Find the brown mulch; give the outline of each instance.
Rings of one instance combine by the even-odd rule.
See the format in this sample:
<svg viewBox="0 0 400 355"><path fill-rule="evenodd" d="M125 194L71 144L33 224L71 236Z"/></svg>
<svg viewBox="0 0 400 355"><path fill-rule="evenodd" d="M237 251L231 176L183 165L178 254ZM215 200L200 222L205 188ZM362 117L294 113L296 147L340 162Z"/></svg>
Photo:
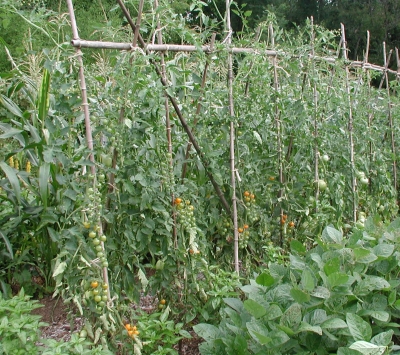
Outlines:
<svg viewBox="0 0 400 355"><path fill-rule="evenodd" d="M42 317L41 321L49 324L41 329L42 338L69 341L72 332L77 332L82 328L84 321L82 317L75 315L79 313L75 309L71 309L65 305L61 299L54 299L50 296L48 296L38 301L44 306L33 311L32 313ZM202 341L195 333L191 331L192 339L182 339L180 346L177 344L174 348L178 351L180 355L200 355L198 348L199 345ZM141 300L139 306L144 311L149 312L153 310L159 302L150 296L144 296Z"/></svg>

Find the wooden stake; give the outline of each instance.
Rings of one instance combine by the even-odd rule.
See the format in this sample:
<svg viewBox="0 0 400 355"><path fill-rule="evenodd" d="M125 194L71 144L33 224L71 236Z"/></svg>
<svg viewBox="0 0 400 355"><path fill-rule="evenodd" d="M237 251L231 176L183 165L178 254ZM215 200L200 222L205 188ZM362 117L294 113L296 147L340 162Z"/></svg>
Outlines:
<svg viewBox="0 0 400 355"><path fill-rule="evenodd" d="M281 135L282 131L280 117L280 113L276 96L275 98L275 122L277 141L277 150L278 164L279 178L280 188L278 194L278 202L280 206L280 221L282 221L284 212L282 207L281 200L283 196L284 190L283 192L284 178L283 176L282 139ZM273 56L272 60L273 66L274 80L274 84L275 96L279 90L279 85L277 67L277 58ZM269 24L269 32L271 39L271 44L273 48L275 45L274 32L272 24ZM283 243L284 235L283 230L284 226L280 223L280 238L279 243L282 248Z"/></svg>
<svg viewBox="0 0 400 355"><path fill-rule="evenodd" d="M348 131L349 139L350 160L351 180L352 195L353 209L353 215L352 217L354 224L357 220L357 210L358 206L356 184L355 170L354 153L353 126L353 122L352 103L350 90L349 79L349 70L348 65L345 64L346 82L346 91L348 99L349 111ZM344 25L341 23L342 52L345 63L347 60L347 53L345 33Z"/></svg>
<svg viewBox="0 0 400 355"><path fill-rule="evenodd" d="M229 115L231 116L230 129L230 161L232 196L232 216L234 228L234 262L235 272L239 275L239 238L238 227L237 208L236 185L235 151L234 147L235 135L234 119L235 115L234 111L233 88L233 62L232 53L228 52L228 95ZM230 6L231 2L230 0L226 0L226 30L227 34L226 41L227 47L230 47L232 40L232 31L230 15Z"/></svg>
<svg viewBox="0 0 400 355"><path fill-rule="evenodd" d="M318 211L318 207L319 193L320 193L318 181L319 179L319 157L320 155L318 141L318 119L317 108L318 104L317 89L316 84L314 79L313 80L313 90L314 112L314 170L314 178L316 186L315 196L316 204L315 209L315 213L319 212ZM311 17L311 56L313 59L315 52L314 46L315 36L313 24L313 17ZM315 70L315 64L312 59L312 74L313 78L316 75Z"/></svg>
<svg viewBox="0 0 400 355"><path fill-rule="evenodd" d="M386 87L388 107L388 122L390 131L391 143L391 148L393 159L392 165L393 173L393 185L396 196L397 194L397 165L396 152L394 132L394 128L392 114L392 108L390 90L390 85L387 72L386 70L384 73L384 78ZM392 53L394 51L390 50L387 60L386 57L386 45L384 41L383 46L385 67L388 67Z"/></svg>
<svg viewBox="0 0 400 355"><path fill-rule="evenodd" d="M91 174L95 176L96 172L95 162L93 152L93 142L91 126L89 108L87 96L87 92L82 55L80 48L76 48L76 56L78 61L79 67L79 71L80 83L82 95L82 105L84 113L85 121L85 125L87 145L90 152L89 159L93 164L91 167ZM78 31L76 21L72 0L67 0L67 4L70 16L73 39L79 39ZM108 271L108 267L103 267L103 279L105 284L109 285ZM98 221L99 230L99 234L102 235L103 234L101 221ZM107 289L108 302L112 303L110 295L110 288ZM103 241L101 243L102 249L105 250Z"/></svg>

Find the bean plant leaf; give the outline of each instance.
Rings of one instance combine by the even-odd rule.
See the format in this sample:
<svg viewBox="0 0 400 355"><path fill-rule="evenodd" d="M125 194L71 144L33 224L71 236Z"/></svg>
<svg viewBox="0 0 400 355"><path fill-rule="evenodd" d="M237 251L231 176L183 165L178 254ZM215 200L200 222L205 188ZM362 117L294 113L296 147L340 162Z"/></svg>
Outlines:
<svg viewBox="0 0 400 355"><path fill-rule="evenodd" d="M257 284L268 287L269 286L271 286L275 283L275 279L270 275L266 273L262 273L258 276L257 276L256 280L255 280Z"/></svg>
<svg viewBox="0 0 400 355"><path fill-rule="evenodd" d="M305 292L301 290L296 288L292 288L290 292L291 295L295 301L296 302L302 304L300 303L305 303L309 301L310 301L310 295Z"/></svg>
<svg viewBox="0 0 400 355"><path fill-rule="evenodd" d="M327 279L328 283L331 288L333 288L337 286L343 285L347 283L349 279L349 276L346 274L340 272L336 272L331 274L327 277Z"/></svg>
<svg viewBox="0 0 400 355"><path fill-rule="evenodd" d="M353 251L355 260L360 263L370 263L376 260L379 258L368 249L362 248L354 248Z"/></svg>
<svg viewBox="0 0 400 355"><path fill-rule="evenodd" d="M315 282L314 277L312 273L309 269L307 269L303 271L301 278L301 285L304 290L310 292L314 290L315 286Z"/></svg>
<svg viewBox="0 0 400 355"><path fill-rule="evenodd" d="M280 322L280 324L294 329L298 327L301 321L302 317L302 308L300 304L296 303L294 303L285 311L281 317Z"/></svg>
<svg viewBox="0 0 400 355"><path fill-rule="evenodd" d="M240 313L243 312L244 308L243 303L240 299L232 298L225 298L223 299L226 304L235 310Z"/></svg>
<svg viewBox="0 0 400 355"><path fill-rule="evenodd" d="M310 332L315 333L319 335L322 335L322 328L319 326L313 326L305 322L301 322L301 323L298 329L297 328L297 333L304 332Z"/></svg>
<svg viewBox="0 0 400 355"><path fill-rule="evenodd" d="M257 319L263 317L266 313L267 312L266 308L255 301L251 299L248 299L244 301L244 307L251 315Z"/></svg>
<svg viewBox="0 0 400 355"><path fill-rule="evenodd" d="M362 354L367 355L379 355L384 354L386 350L386 346L380 346L364 341L357 341L348 348L356 350Z"/></svg>
<svg viewBox="0 0 400 355"><path fill-rule="evenodd" d="M332 318L328 319L321 324L321 327L325 329L334 329L347 328L347 323L343 320L339 318Z"/></svg>
<svg viewBox="0 0 400 355"><path fill-rule="evenodd" d="M330 243L339 244L342 242L343 238L343 234L332 226L327 226L323 231L321 236L323 241L327 243Z"/></svg>
<svg viewBox="0 0 400 355"><path fill-rule="evenodd" d="M346 320L348 327L349 330L355 341L368 341L371 339L372 335L372 329L369 323L368 323L362 318L356 314L352 313L347 313L346 316Z"/></svg>
<svg viewBox="0 0 400 355"><path fill-rule="evenodd" d="M277 304L273 304L267 309L267 313L266 316L268 320L272 320L278 318L282 315L282 311L278 305Z"/></svg>
<svg viewBox="0 0 400 355"><path fill-rule="evenodd" d="M391 343L393 335L394 335L394 331L390 329L391 330L385 331L387 332L382 332L376 335L372 338L370 342L376 345L383 346L389 346L390 342Z"/></svg>
<svg viewBox="0 0 400 355"><path fill-rule="evenodd" d="M385 259L390 257L393 253L395 249L395 246L392 244L377 244L373 249L374 254L379 258L381 259Z"/></svg>
<svg viewBox="0 0 400 355"><path fill-rule="evenodd" d="M196 334L207 341L214 340L220 337L221 335L220 329L213 325L204 323L199 323L201 324L194 325L193 328Z"/></svg>
<svg viewBox="0 0 400 355"><path fill-rule="evenodd" d="M246 322L246 327L249 332L249 333L253 339L257 341L259 344L264 345L268 343L272 340L269 334L268 328L262 323L253 319L251 322Z"/></svg>
<svg viewBox="0 0 400 355"><path fill-rule="evenodd" d="M330 259L325 263L324 267L324 271L327 276L328 276L333 273L338 272L340 271L340 267L341 263L339 257L337 257L335 258Z"/></svg>
<svg viewBox="0 0 400 355"><path fill-rule="evenodd" d="M373 318L382 322L388 322L390 319L390 315L388 312L384 311L373 310L367 309L368 310L363 310L358 313L361 316L369 316Z"/></svg>
<svg viewBox="0 0 400 355"><path fill-rule="evenodd" d="M290 243L290 247L292 252L295 252L299 254L304 254L306 252L306 248L303 243L295 239L293 239Z"/></svg>

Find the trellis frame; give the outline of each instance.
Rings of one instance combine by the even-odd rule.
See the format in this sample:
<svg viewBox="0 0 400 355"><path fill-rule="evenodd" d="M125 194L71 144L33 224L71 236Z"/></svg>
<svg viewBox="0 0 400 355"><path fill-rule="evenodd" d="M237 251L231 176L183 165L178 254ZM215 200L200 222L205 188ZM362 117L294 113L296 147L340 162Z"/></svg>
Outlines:
<svg viewBox="0 0 400 355"><path fill-rule="evenodd" d="M226 0L226 7L227 13L225 26L227 33L224 47L215 49L213 38L211 44L199 46L171 44L157 43L146 44L140 34L139 29L143 5L142 0L136 24L133 21L122 0L116 0L133 31L134 35L132 43L111 42L84 40L79 38L72 0L66 0L69 8L73 38L70 44L76 48L78 61L80 68L80 80L86 126L86 137L89 150L93 151L93 142L91 137L90 120L83 67L81 48L109 49L130 51L141 50L146 53L155 52L193 52L202 51L206 53L212 53L222 50L228 52L228 89L229 93L228 102L230 116L234 117L232 86L232 55L243 53L272 57L275 62L278 57L287 54L274 50L262 50L251 48L231 47L231 41L232 31L230 23L230 12L231 0ZM189 138L190 143L196 151L225 210L230 214L234 223L234 263L235 271L239 274L238 240L238 234L235 185L235 176L239 176L235 168L233 143L234 135L233 119L230 126L231 136L231 180L233 188L232 204L233 212L208 168L208 163L182 113L174 97L165 92L166 97L172 104L181 123ZM348 61L344 33L344 28L342 24L342 42L345 68L348 76L348 67L382 72L385 79L389 73L394 75L400 81L400 61L398 48L396 48L397 71L388 68L386 62L384 67L369 63L366 55L363 61ZM164 71L158 67L156 63L151 61L164 87L169 86ZM309 55L310 59L324 61L334 64L339 58L316 56L313 50ZM356 220L356 202L353 206L353 219ZM104 279L108 280L107 271L103 269ZM355 190L355 181L353 176L352 190ZM91 172L94 173L94 165Z"/></svg>

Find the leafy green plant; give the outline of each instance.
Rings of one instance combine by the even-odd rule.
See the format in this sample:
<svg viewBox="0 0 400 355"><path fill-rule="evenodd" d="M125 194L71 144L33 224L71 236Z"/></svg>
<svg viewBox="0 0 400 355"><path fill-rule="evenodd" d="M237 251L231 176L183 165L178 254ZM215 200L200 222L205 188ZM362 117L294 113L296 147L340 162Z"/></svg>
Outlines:
<svg viewBox="0 0 400 355"><path fill-rule="evenodd" d="M70 341L58 341L51 339L43 339L40 334L40 328L48 324L40 321L40 316L31 314L31 311L42 306L36 301L30 300L30 296L26 296L22 288L19 294L10 299L5 300L0 292L0 354L9 355L20 355L25 354L40 355L61 354L75 355L79 354L92 355L111 355L112 353L104 349L101 345L95 346L84 337L79 336L79 334L72 334Z"/></svg>
<svg viewBox="0 0 400 355"><path fill-rule="evenodd" d="M397 280L400 236L400 219L396 220L384 229L380 220L371 218L366 221L365 231L356 230L344 239L342 232L330 226L324 229L316 247L307 251L299 241L292 241L291 247L290 264L286 266L271 262L266 269L247 285L241 288L245 295L245 299L235 298L228 298L224 300L227 306L221 312L222 320L219 326L204 323L194 326L195 332L206 340L200 346L201 354L230 354L234 352L241 354L329 354L334 352L338 354L382 354L397 353L400 349L394 342L394 335L398 334L399 303L398 293L400 282Z"/></svg>

